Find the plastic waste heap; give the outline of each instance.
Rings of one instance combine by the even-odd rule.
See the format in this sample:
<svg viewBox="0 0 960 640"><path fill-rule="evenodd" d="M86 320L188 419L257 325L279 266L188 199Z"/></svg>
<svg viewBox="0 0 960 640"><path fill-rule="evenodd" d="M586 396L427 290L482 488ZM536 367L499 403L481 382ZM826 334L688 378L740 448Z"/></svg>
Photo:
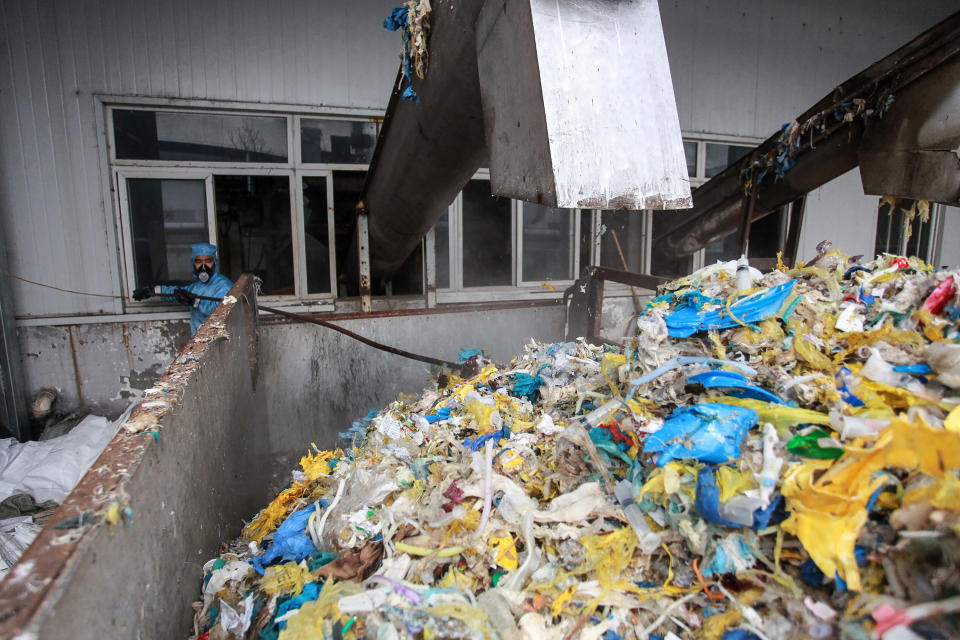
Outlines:
<svg viewBox="0 0 960 640"><path fill-rule="evenodd" d="M958 638L960 536L960 270L935 270L918 259L885 255L862 265L836 250L820 256L812 266L735 275L736 263L714 265L660 288L621 345L530 344L506 367L468 353L473 370L463 378L444 372L418 397L406 396L354 423L335 450L312 449L304 455L288 486L246 524L241 536L206 564L192 638L305 640L315 638L715 638Z"/></svg>

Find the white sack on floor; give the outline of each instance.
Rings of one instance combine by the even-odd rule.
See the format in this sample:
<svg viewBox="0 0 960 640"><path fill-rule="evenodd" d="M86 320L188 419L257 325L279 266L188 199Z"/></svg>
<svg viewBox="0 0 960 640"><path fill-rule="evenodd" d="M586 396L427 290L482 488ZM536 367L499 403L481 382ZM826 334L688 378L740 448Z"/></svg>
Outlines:
<svg viewBox="0 0 960 640"><path fill-rule="evenodd" d="M45 441L32 441L21 443L14 439L0 439L0 501L16 493L29 493L38 503L49 499L61 504L115 434L122 419L115 422L108 421L105 417L91 415L85 418L67 434Z"/></svg>

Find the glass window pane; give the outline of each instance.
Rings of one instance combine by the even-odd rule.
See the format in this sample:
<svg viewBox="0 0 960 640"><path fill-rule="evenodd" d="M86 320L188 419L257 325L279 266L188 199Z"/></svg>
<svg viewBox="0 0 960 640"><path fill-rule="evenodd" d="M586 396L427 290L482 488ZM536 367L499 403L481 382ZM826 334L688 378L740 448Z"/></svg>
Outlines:
<svg viewBox="0 0 960 640"><path fill-rule="evenodd" d="M340 120L314 119L303 118L301 122L301 135L302 163L334 163L367 164L371 161L376 140L376 126L375 122Z"/></svg>
<svg viewBox="0 0 960 640"><path fill-rule="evenodd" d="M705 247L704 265L711 265L719 261L725 262L739 258L737 254L737 232L734 232L714 241Z"/></svg>
<svg viewBox="0 0 960 640"><path fill-rule="evenodd" d="M164 281L192 281L191 243L209 241L204 180L128 178L126 182L128 199L136 286L145 286Z"/></svg>
<svg viewBox="0 0 960 640"><path fill-rule="evenodd" d="M436 284L439 289L450 288L450 268L449 217L449 210L440 217L435 226L435 249L436 271Z"/></svg>
<svg viewBox="0 0 960 640"><path fill-rule="evenodd" d="M697 142L684 140L683 145L687 168L689 177L694 178L697 176Z"/></svg>
<svg viewBox="0 0 960 640"><path fill-rule="evenodd" d="M593 244L593 238L592 234L593 226L592 218L593 212L588 210L581 211L579 242L580 246L579 265L574 277L579 277L584 267L592 264L591 259L591 251Z"/></svg>
<svg viewBox="0 0 960 640"><path fill-rule="evenodd" d="M274 163L287 161L287 123L285 117L190 113L115 109L113 113L114 133L117 159L242 162Z"/></svg>
<svg viewBox="0 0 960 640"><path fill-rule="evenodd" d="M464 188L462 194L463 226L463 283L465 287L502 285L512 285L512 255L511 200L491 195L489 180L472 180Z"/></svg>
<svg viewBox="0 0 960 640"><path fill-rule="evenodd" d="M328 222L327 179L323 176L313 176L302 179L305 251L308 293L329 293L331 289L330 284L330 268Z"/></svg>
<svg viewBox="0 0 960 640"><path fill-rule="evenodd" d="M705 174L706 177L712 177L720 173L729 166L749 153L754 148L749 146L733 145L706 143Z"/></svg>
<svg viewBox="0 0 960 640"><path fill-rule="evenodd" d="M359 296L359 268L356 257L356 207L360 200L366 176L365 171L337 171L333 173L334 193L334 214L337 289L337 297L352 297Z"/></svg>
<svg viewBox="0 0 960 640"><path fill-rule="evenodd" d="M252 273L263 279L262 294L267 295L294 295L293 254L291 228L289 178L285 176L218 175L213 178L218 231L218 249L221 271L235 281L241 273Z"/></svg>
<svg viewBox="0 0 960 640"><path fill-rule="evenodd" d="M651 273L660 276L685 276L692 272L692 255L679 257L673 254L668 254L654 241L651 248ZM671 212L663 211L652 211L653 238L655 239L669 227L675 225L675 220L671 222L671 216L677 215Z"/></svg>
<svg viewBox="0 0 960 640"><path fill-rule="evenodd" d="M601 215L601 253L600 266L639 273L644 272L644 249L645 239L643 234L644 212L610 211L603 211Z"/></svg>
<svg viewBox="0 0 960 640"><path fill-rule="evenodd" d="M531 203L523 203L523 214L522 245L523 261L522 280L529 282L543 280L568 280L572 278L572 265L573 243L575 239L575 210L553 208Z"/></svg>

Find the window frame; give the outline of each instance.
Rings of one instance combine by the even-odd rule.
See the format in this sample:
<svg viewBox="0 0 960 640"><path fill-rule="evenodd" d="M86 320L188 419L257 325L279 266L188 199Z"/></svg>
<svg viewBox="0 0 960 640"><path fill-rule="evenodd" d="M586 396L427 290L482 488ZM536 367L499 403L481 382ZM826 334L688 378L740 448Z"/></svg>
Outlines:
<svg viewBox="0 0 960 640"><path fill-rule="evenodd" d="M261 296L262 300L282 305L322 305L329 309L337 297L335 223L333 206L334 186L333 175L335 171L364 172L369 170L369 164L321 163L304 163L300 147L302 119L339 120L349 122L374 122L377 137L384 119L378 111L376 116L368 110L357 110L353 112L295 111L295 107L246 105L238 107L196 105L187 100L161 104L151 101L118 97L100 96L107 147L105 156L114 193L113 202L121 261L121 280L125 289L137 287L133 254L132 223L127 182L128 178L203 180L206 196L208 241L216 244L218 236L214 180L216 175L287 175L290 195L291 248L293 257L294 295ZM220 115L272 117L284 118L286 125L287 163L117 159L113 110L133 110ZM330 293L309 293L306 269L305 236L302 185L305 177L325 177L327 182L327 223L330 281ZM139 311L159 307L156 303L134 301L128 297L123 300L126 308Z"/></svg>

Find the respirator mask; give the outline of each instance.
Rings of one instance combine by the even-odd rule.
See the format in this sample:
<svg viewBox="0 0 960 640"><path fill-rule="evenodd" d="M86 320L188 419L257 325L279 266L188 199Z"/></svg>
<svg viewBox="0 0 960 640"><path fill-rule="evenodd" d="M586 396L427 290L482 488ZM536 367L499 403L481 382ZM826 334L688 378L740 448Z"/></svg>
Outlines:
<svg viewBox="0 0 960 640"><path fill-rule="evenodd" d="M194 272L196 276L201 283L207 283L213 275L213 268L206 265L202 265L195 269Z"/></svg>

